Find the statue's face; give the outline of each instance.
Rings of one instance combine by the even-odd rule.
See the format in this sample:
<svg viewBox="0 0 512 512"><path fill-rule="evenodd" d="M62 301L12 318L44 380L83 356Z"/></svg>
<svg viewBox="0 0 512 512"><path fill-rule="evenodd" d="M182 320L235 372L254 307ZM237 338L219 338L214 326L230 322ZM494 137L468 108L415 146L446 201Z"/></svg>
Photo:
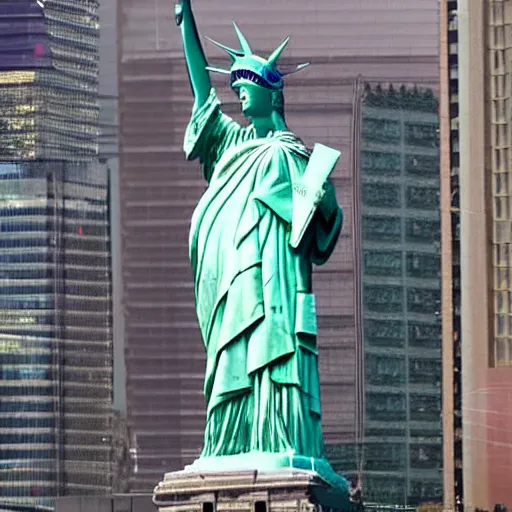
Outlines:
<svg viewBox="0 0 512 512"><path fill-rule="evenodd" d="M238 95L241 103L242 112L245 116L250 118L257 117L269 117L272 113L272 90L252 83L243 81L237 88Z"/></svg>

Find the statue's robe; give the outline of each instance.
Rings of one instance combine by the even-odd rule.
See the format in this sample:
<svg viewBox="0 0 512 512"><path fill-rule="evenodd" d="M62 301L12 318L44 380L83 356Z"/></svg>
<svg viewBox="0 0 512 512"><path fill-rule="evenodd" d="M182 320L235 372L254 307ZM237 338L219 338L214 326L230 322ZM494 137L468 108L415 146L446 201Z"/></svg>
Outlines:
<svg viewBox="0 0 512 512"><path fill-rule="evenodd" d="M207 354L207 364L204 388L207 405L207 420L202 457L237 454L258 451L278 453L291 452L311 457L324 457L321 429L321 416L316 337L317 333L315 303L311 287L312 263L321 264L328 259L339 236L343 217L331 188L323 198L323 214L317 211L298 249L293 249L289 244L293 207L292 187L306 169L310 152L294 134L287 131L271 133L265 138L258 138L254 126L243 127L221 112L219 103L213 89L207 102L193 112L185 137L185 151L188 159L199 158L208 186L193 215L190 234L190 253L195 283L197 315Z"/></svg>

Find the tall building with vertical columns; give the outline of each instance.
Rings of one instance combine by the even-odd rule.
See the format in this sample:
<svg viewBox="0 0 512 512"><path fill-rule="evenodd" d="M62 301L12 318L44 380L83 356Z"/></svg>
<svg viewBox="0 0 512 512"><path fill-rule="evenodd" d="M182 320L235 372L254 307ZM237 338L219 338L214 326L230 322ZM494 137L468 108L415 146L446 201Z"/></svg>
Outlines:
<svg viewBox="0 0 512 512"><path fill-rule="evenodd" d="M0 1L0 245L0 496L4 499L51 501L54 497L72 494L106 494L112 490L111 452L112 360L112 338L108 172L98 157L99 105L98 98L98 45L99 35L98 4L97 0L60 0L41 2L34 0Z"/></svg>
<svg viewBox="0 0 512 512"><path fill-rule="evenodd" d="M488 0L480 2L459 0L442 2L441 45L441 76L442 98L441 105L443 261L443 299L444 405L443 418L445 430L444 468L445 472L445 510L492 509L496 503L512 504L510 473L512 466L512 312L512 285L510 244L512 240L512 162L511 158L512 42L512 3L508 0Z"/></svg>
<svg viewBox="0 0 512 512"><path fill-rule="evenodd" d="M360 184L362 227L362 272L364 371L364 462L363 480L366 500L384 503L405 503L415 505L427 502L438 502L442 499L441 354L439 223L439 166L438 101L432 90L405 87L372 88L367 84L363 104L361 126L361 170L356 176Z"/></svg>

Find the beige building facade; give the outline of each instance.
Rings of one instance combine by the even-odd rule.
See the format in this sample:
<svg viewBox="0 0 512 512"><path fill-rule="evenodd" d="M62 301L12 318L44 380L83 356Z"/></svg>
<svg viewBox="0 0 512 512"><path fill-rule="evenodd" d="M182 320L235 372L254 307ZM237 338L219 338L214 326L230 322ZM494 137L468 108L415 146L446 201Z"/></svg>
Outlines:
<svg viewBox="0 0 512 512"><path fill-rule="evenodd" d="M458 0L458 2L444 2L441 34L443 99L441 116L442 160L444 243L443 343L446 356L444 360L445 494L445 508L452 511L457 505L456 493L452 492L457 466L462 467L463 503L467 511L477 507L491 509L497 503L512 504L510 470L512 466L512 320L512 286L510 244L512 240L511 162L512 4L509 0ZM448 290L459 286L458 277L449 271L458 265L457 254L448 255L456 239L460 240L460 329L450 324L459 305ZM460 355L460 386L455 391L457 376L453 369ZM462 440L462 450L459 458L453 448L458 440ZM462 418L461 429L454 425L459 414ZM452 348L460 339L460 354ZM460 222L449 223L455 213ZM450 235L448 226L456 228ZM453 202L457 195L461 203Z"/></svg>

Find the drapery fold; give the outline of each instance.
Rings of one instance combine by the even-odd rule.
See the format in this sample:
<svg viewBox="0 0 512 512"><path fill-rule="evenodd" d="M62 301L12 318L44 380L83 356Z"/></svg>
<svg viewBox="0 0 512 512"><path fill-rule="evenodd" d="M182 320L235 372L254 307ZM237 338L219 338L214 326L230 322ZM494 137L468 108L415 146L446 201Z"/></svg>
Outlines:
<svg viewBox="0 0 512 512"><path fill-rule="evenodd" d="M186 133L184 146L187 158L200 160L205 178L209 184L193 215L190 234L190 253L195 283L197 316L207 353L207 363L204 388L207 405L207 419L203 456L232 455L251 451L288 452L319 458L324 456L321 428L321 413L316 342L316 311L311 286L312 263L324 263L331 254L341 229L342 213L335 200L332 215L315 215L299 248L294 250L289 244L293 207L293 184L301 178L309 159L309 151L293 133L286 131L270 133L266 138L258 138L253 126L244 128L221 112L217 97L212 89L208 102L194 111Z"/></svg>

